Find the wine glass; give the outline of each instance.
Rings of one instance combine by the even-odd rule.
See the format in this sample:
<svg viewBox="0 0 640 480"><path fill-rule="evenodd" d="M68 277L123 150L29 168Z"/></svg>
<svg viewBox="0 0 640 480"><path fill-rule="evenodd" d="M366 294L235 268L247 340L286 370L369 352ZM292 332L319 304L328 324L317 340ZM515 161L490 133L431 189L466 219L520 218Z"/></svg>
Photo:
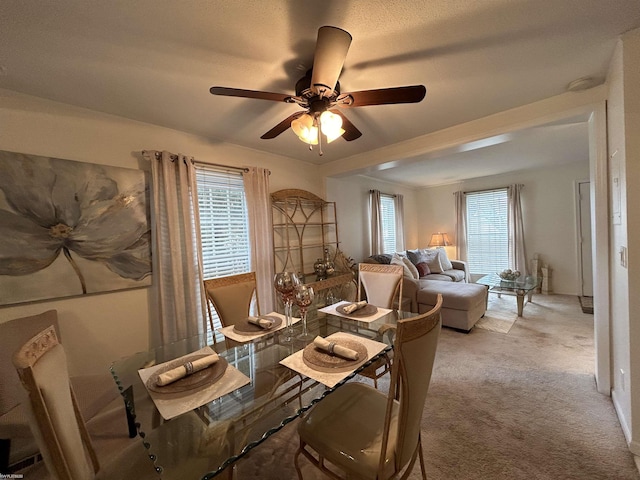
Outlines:
<svg viewBox="0 0 640 480"><path fill-rule="evenodd" d="M276 290L280 295L284 306L286 326L282 340L283 343L291 343L293 334L292 319L292 307L294 299L294 294L295 286L301 283L296 274L292 272L281 272L274 275L274 286Z"/></svg>
<svg viewBox="0 0 640 480"><path fill-rule="evenodd" d="M314 337L307 332L307 312L308 308L312 303L314 299L314 292L312 287L307 285L302 284L296 286L294 300L300 311L303 329L301 334L297 336L297 339L306 341L310 340Z"/></svg>

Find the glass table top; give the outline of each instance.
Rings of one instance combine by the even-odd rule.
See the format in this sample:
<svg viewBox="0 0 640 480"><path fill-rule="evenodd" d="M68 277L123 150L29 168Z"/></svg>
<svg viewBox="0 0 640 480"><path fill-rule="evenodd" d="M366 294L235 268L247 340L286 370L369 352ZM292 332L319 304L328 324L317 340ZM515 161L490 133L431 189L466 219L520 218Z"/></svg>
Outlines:
<svg viewBox="0 0 640 480"><path fill-rule="evenodd" d="M224 341L209 346L230 364L251 379L248 384L186 413L167 421L162 419L138 373L139 369L159 364L196 351L207 345L205 336L193 337L144 352L140 352L114 362L111 371L129 409L136 417L136 427L155 468L163 473L163 478L214 478L253 448L292 421L334 390L350 380L357 374L391 349L393 339L384 325L395 325L399 319L414 317L415 313L393 311L370 323L323 313L308 319L308 331L314 335L327 336L337 332L345 332L386 343L386 349L378 355L370 359L332 388L281 365L280 361L304 348L307 343L296 341L287 345L281 341L281 330L242 344ZM298 334L302 326L295 323L294 328ZM387 332L381 335L378 330Z"/></svg>
<svg viewBox="0 0 640 480"><path fill-rule="evenodd" d="M511 281L502 279L499 275L494 273L482 277L476 281L476 283L490 287L497 288L508 291L522 290L526 293L538 287L541 283L541 279L536 277L531 276L521 277L516 280Z"/></svg>

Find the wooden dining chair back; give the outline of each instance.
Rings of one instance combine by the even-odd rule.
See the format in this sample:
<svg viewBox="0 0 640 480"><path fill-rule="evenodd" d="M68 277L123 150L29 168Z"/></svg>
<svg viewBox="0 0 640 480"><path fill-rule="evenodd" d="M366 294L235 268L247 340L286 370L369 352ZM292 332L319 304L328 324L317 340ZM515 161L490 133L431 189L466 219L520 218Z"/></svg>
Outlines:
<svg viewBox="0 0 640 480"><path fill-rule="evenodd" d="M358 296L359 300L363 300L363 289L368 303L383 308L400 308L402 296L403 272L403 266L397 265L375 264L359 263L358 288ZM378 380L389 372L391 367L391 361L390 354L387 354L362 371L361 375L366 377L372 379L376 388L378 387Z"/></svg>
<svg viewBox="0 0 640 480"><path fill-rule="evenodd" d="M28 340L48 326L52 326L59 334L57 310L49 310L38 314L24 317L16 318L0 324L0 390L0 473L10 472L27 462L38 454L38 447L30 430L26 412L22 404L24 394L18 374L13 366L12 359L13 353Z"/></svg>
<svg viewBox="0 0 640 480"><path fill-rule="evenodd" d="M112 437L105 447L109 452L109 462L100 463L69 377L65 350L59 341L54 328L50 326L25 342L13 356L12 361L28 397L25 402L31 428L35 437L50 475L57 480L109 480L118 479L157 480L161 478L195 478L197 473L213 469L231 454L227 444L220 445L206 441L206 426L194 411L171 420L144 434L144 443L139 439L125 439L115 447Z"/></svg>
<svg viewBox="0 0 640 480"><path fill-rule="evenodd" d="M255 302L257 315L260 315L256 276L255 272L249 272L234 275L209 279L204 281L205 292L208 300L207 304L208 308L210 322L212 331L214 330L213 319L210 302L213 305L223 327L233 325L239 321L245 319L249 316L253 299L255 298Z"/></svg>
<svg viewBox="0 0 640 480"><path fill-rule="evenodd" d="M29 411L32 417L32 428L45 462L53 475L59 479L77 480L94 478L95 474L99 469L99 464L76 400L68 375L66 355L52 326L42 331L24 344L13 356L13 363L28 395Z"/></svg>
<svg viewBox="0 0 640 480"><path fill-rule="evenodd" d="M375 264L359 263L358 288L358 299L363 300L363 292L366 296L367 302L381 308L400 308L402 296L403 276L403 266L397 265Z"/></svg>
<svg viewBox="0 0 640 480"><path fill-rule="evenodd" d="M357 382L348 383L333 392L316 405L302 418L298 428L300 445L293 460L300 479L302 477L298 456L304 455L310 462L332 478L386 479L395 478L408 478L419 456L423 480L426 479L421 440L421 419L431 378L441 326L442 295L438 295L436 306L430 311L411 318L398 321L394 346L394 359L388 393L383 393L368 385Z"/></svg>

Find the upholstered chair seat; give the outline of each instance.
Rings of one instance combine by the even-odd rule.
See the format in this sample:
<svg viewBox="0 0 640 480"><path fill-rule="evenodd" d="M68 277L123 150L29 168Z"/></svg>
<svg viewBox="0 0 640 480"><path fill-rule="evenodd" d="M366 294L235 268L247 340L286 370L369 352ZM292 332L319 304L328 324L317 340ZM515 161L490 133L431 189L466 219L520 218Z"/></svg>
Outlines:
<svg viewBox="0 0 640 480"><path fill-rule="evenodd" d="M394 346L394 356L388 393L384 393L370 386L358 383L348 383L330 394L317 404L302 418L298 428L300 446L294 458L295 466L300 479L302 475L298 456L303 455L314 465L332 478L353 478L377 480L408 477L419 456L422 478L426 479L421 440L421 420L433 368L441 324L440 312L442 301L441 297L431 311L398 321Z"/></svg>

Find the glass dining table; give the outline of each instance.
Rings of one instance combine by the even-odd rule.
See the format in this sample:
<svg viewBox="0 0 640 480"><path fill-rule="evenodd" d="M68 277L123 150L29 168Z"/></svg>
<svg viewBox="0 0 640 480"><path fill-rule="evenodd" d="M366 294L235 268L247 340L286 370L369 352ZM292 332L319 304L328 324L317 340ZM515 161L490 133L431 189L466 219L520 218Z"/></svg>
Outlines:
<svg viewBox="0 0 640 480"><path fill-rule="evenodd" d="M209 479L220 476L230 478L233 464L258 445L367 368L379 360L392 349L393 326L400 319L413 317L415 313L394 310L380 315L374 321L318 312L308 317L307 328L314 337L346 333L362 338L364 342L372 340L382 343L381 350L331 386L286 366L282 362L306 347L308 342L295 340L286 344L284 330L279 330L250 341L239 343L226 339L208 346L231 367L247 378L247 383L195 408L187 406L185 411L168 420L164 419L152 394L142 380L138 370L166 363L207 347L206 335L196 336L126 357L111 363L111 373L135 422L134 426L151 460L149 468L162 474L162 478ZM180 393L171 396L180 404ZM301 328L296 324L294 328L298 334Z"/></svg>

